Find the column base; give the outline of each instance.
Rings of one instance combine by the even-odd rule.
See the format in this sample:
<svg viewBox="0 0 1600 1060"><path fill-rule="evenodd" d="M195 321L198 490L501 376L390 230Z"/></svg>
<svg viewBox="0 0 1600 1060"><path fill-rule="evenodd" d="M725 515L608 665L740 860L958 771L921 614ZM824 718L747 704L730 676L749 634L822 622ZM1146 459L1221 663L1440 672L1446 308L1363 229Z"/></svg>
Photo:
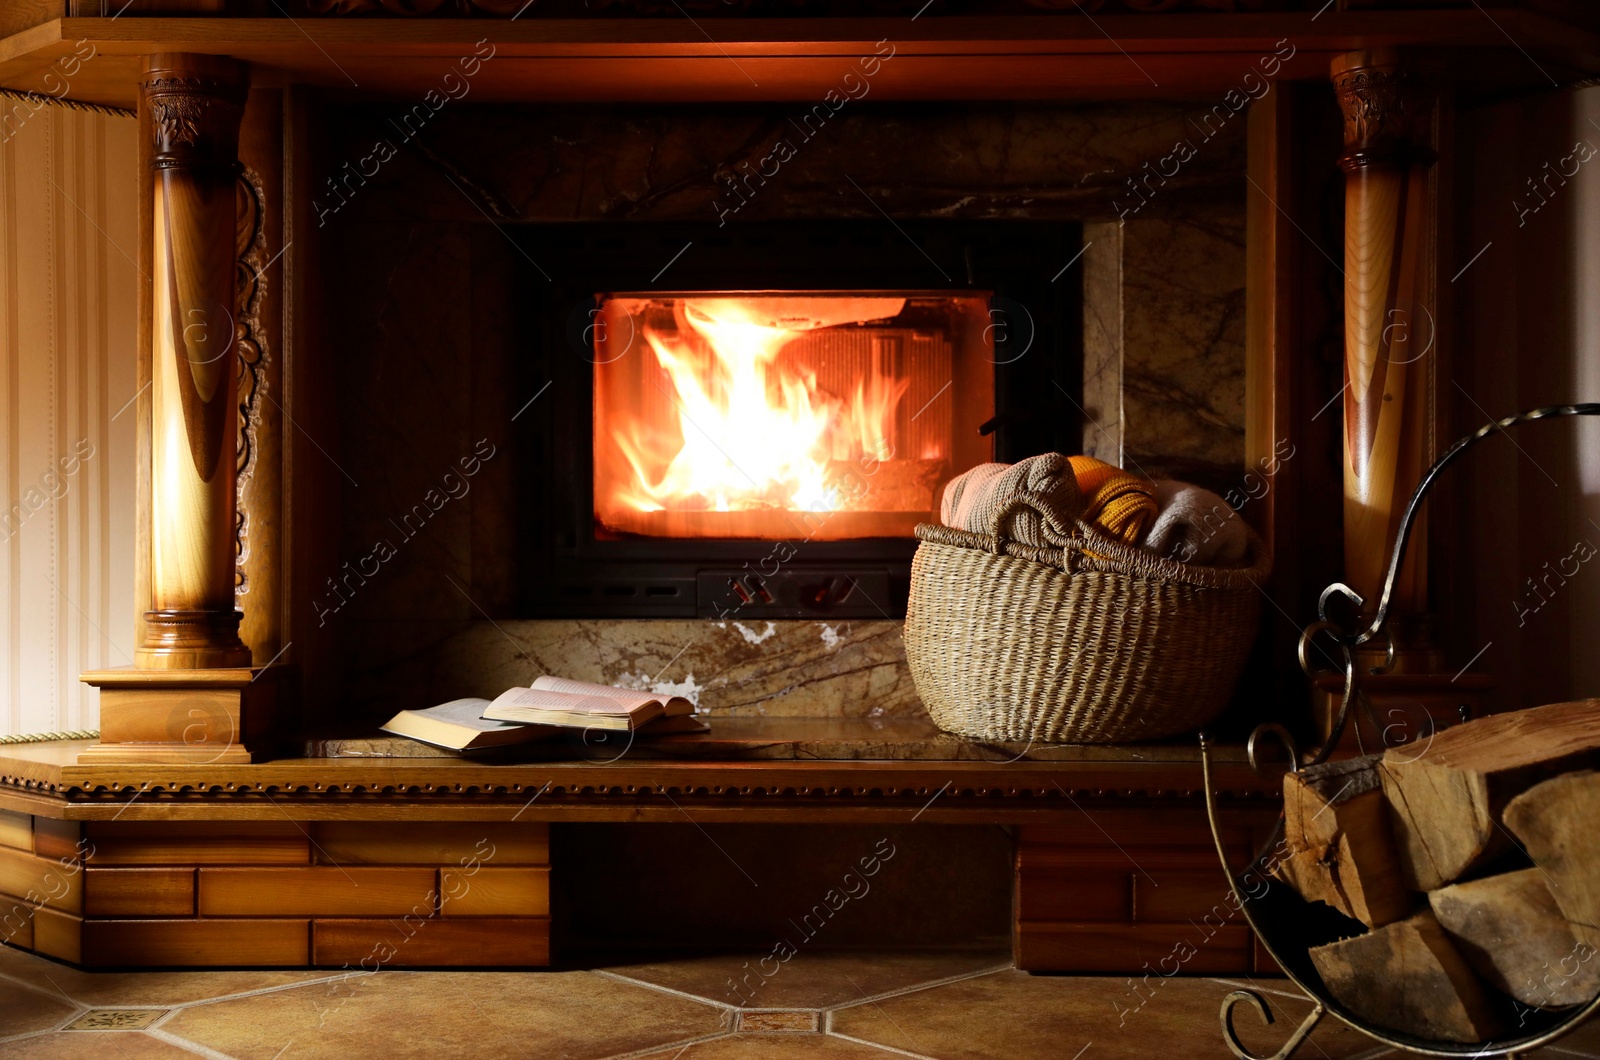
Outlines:
<svg viewBox="0 0 1600 1060"><path fill-rule="evenodd" d="M190 610L158 610L145 612L146 640L135 652L135 666L142 670L184 670L222 668L248 668L252 661L251 652L237 635L242 616L238 611L220 612Z"/></svg>
<svg viewBox="0 0 1600 1060"><path fill-rule="evenodd" d="M184 670L121 668L82 673L81 680L100 689L101 742L80 752L79 761L174 764L248 764L267 751L278 697L280 668L233 667Z"/></svg>

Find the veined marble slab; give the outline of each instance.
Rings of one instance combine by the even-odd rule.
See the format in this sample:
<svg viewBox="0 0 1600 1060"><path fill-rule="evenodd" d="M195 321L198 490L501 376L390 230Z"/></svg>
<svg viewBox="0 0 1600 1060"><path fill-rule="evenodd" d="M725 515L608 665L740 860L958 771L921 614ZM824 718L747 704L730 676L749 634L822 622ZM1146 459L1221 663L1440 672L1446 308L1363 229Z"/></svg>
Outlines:
<svg viewBox="0 0 1600 1060"><path fill-rule="evenodd" d="M650 735L646 729L629 741L624 733L610 746L588 743L577 729L569 737L559 734L546 742L517 746L475 759L514 761L559 760L617 761L624 758L662 760L870 761L1109 762L1198 762L1198 741L1192 738L1138 745L1090 745L976 741L942 732L925 717L887 717L879 718L727 717L713 720L711 733ZM309 740L304 752L311 757L421 758L456 757L454 753L399 737L381 736L325 737ZM1217 747L1216 761L1243 761L1242 749L1236 746Z"/></svg>

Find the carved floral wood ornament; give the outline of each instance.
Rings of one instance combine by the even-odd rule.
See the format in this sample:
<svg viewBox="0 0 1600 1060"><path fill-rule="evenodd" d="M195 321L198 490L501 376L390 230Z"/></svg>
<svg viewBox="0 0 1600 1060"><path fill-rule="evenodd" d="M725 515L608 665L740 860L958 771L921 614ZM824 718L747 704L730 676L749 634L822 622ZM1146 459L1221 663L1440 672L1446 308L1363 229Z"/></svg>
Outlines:
<svg viewBox="0 0 1600 1060"><path fill-rule="evenodd" d="M237 268L234 339L239 365L237 393L238 417L236 449L237 503L235 538L235 591L241 597L250 591L246 562L250 559L250 522L247 498L258 448L255 441L259 419L266 364L269 356L258 316L263 293L263 270L267 258L264 220L265 196L259 175L243 167L237 182Z"/></svg>

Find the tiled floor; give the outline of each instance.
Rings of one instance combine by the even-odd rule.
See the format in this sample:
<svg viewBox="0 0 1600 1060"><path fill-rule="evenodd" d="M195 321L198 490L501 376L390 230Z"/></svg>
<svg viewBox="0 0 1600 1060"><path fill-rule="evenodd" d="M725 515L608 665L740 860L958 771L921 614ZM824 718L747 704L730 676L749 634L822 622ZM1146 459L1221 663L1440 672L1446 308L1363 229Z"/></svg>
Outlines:
<svg viewBox="0 0 1600 1060"><path fill-rule="evenodd" d="M1140 996L1126 979L1027 975L1011 968L1004 953L800 953L765 978L747 957L709 957L551 972L242 972L88 973L0 946L0 1060L13 1057L220 1058L376 1057L689 1060L925 1057L946 1060L1005 1058L1182 1060L1230 1056L1219 1035L1218 1006L1230 989L1252 985L1268 995L1279 1019L1270 1029L1241 1012L1241 1030L1252 1049L1269 1055L1311 1008L1280 980L1172 979ZM1296 1055L1307 1060L1394 1056L1330 1017ZM1540 1056L1600 1057L1600 1026L1590 1026Z"/></svg>

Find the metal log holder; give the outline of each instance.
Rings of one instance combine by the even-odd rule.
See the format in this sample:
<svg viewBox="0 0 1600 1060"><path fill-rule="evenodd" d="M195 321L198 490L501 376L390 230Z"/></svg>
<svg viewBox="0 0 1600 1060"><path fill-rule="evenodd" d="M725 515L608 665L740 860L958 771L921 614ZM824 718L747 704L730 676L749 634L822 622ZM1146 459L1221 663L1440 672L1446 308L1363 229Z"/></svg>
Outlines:
<svg viewBox="0 0 1600 1060"><path fill-rule="evenodd" d="M1333 940L1346 920L1326 905L1306 901L1272 877L1272 868L1284 838L1282 814L1270 838L1243 872L1236 875L1229 866L1220 833L1211 775L1210 740L1202 732L1200 740L1208 822L1236 904L1254 934L1290 980L1314 1002L1314 1008L1277 1051L1266 1056L1251 1052L1240 1040L1234 1025L1236 1007L1249 1004L1269 1026L1275 1019L1263 995L1253 990L1234 990L1222 1002L1220 1017L1225 1044L1239 1060L1288 1060L1328 1013L1383 1045L1435 1057L1519 1058L1568 1034L1600 1010L1600 996L1582 1007L1561 1012L1518 1009L1519 1036L1504 1041L1470 1044L1433 1041L1374 1026L1329 996L1309 957L1309 947ZM1473 446L1492 435L1539 419L1600 415L1600 402L1540 408L1496 420L1458 441L1429 468L1409 500L1398 531L1377 608L1367 626L1352 633L1330 616L1330 604L1340 597L1359 610L1365 601L1347 585L1335 582L1320 595L1317 621L1305 627L1299 642L1299 662L1308 676L1316 676L1310 648L1319 635L1329 639L1342 659L1345 682L1340 706L1331 735L1317 752L1303 762L1288 731L1276 723L1261 724L1248 738L1247 753L1253 769L1262 770L1256 747L1268 735L1287 747L1291 772L1325 761L1338 745L1353 707L1359 705L1371 715L1372 708L1362 691L1356 650L1381 635L1418 510L1438 476ZM1390 639L1384 664L1369 672L1383 674L1394 665L1394 646Z"/></svg>

